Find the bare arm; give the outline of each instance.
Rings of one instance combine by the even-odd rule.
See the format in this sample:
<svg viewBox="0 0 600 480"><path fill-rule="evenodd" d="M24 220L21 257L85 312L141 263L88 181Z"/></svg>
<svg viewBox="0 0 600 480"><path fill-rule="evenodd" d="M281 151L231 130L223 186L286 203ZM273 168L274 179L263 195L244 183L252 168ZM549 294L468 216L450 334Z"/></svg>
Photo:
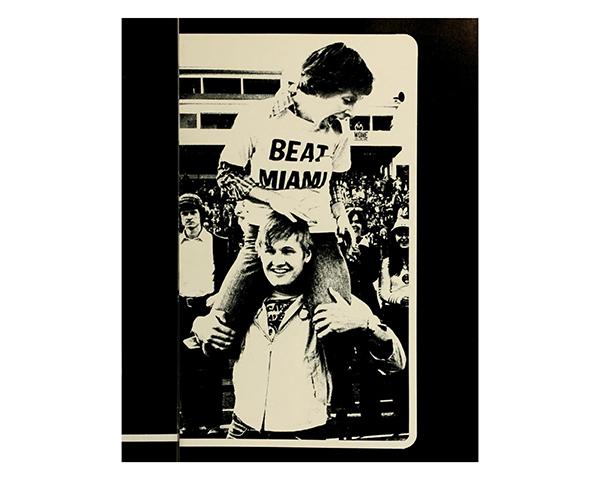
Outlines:
<svg viewBox="0 0 600 480"><path fill-rule="evenodd" d="M391 290L391 281L389 273L389 258L385 258L382 263L379 281L379 295L382 300L389 303L392 303L390 299L391 295L390 288Z"/></svg>
<svg viewBox="0 0 600 480"><path fill-rule="evenodd" d="M379 281L379 296L384 301L391 304L400 304L408 302L408 285L404 285L397 289L391 292L391 278L389 272L389 258L385 258L382 263Z"/></svg>
<svg viewBox="0 0 600 480"><path fill-rule="evenodd" d="M404 285L391 293L390 293L388 302L394 304L402 304L404 299L404 303L408 301L408 289L409 291L408 285Z"/></svg>

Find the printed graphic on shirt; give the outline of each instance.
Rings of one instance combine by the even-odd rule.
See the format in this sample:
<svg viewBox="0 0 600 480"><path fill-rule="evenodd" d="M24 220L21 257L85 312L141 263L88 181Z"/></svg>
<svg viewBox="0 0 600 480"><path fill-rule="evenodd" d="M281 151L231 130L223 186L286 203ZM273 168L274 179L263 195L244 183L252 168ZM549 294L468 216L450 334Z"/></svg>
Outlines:
<svg viewBox="0 0 600 480"><path fill-rule="evenodd" d="M269 299L265 301L265 306L267 313L268 333L271 338L278 332L284 315L294 299L287 299L279 300Z"/></svg>
<svg viewBox="0 0 600 480"><path fill-rule="evenodd" d="M274 138L271 143L269 158L269 160L277 161L281 160L292 161L306 161L310 162L314 161L318 162L325 152L329 149L329 145L318 144L316 145L310 142L303 143L302 141L294 140L287 141L283 139Z"/></svg>
<svg viewBox="0 0 600 480"><path fill-rule="evenodd" d="M328 172L303 172L301 177L298 171L287 172L274 170L268 171L264 169L260 169L259 174L259 185L264 188L269 189L285 190L290 189L320 188L324 186L328 179Z"/></svg>
<svg viewBox="0 0 600 480"><path fill-rule="evenodd" d="M311 219L311 232L335 232L336 224L331 212L329 188L333 172L346 172L350 167L350 154L347 136L337 122L335 125L325 122L318 127L288 111L274 117L269 117L268 113L271 109L265 109L266 103L261 106L253 105L252 109L239 114L229 141L221 154L221 161L243 167L250 165L250 176L260 187L270 190L278 190L286 201L301 207L302 211ZM270 211L268 207L249 200L247 207L248 211L247 222L256 225L262 225Z"/></svg>
<svg viewBox="0 0 600 480"><path fill-rule="evenodd" d="M310 171L269 169L265 168L259 168L259 183L262 188L282 190L304 188L321 188L329 181L329 172L321 170ZM268 159L273 162L310 162L320 163L324 158L324 165L332 164L332 156L325 155L330 149L329 145L301 141L292 139L288 141L278 138L272 138Z"/></svg>

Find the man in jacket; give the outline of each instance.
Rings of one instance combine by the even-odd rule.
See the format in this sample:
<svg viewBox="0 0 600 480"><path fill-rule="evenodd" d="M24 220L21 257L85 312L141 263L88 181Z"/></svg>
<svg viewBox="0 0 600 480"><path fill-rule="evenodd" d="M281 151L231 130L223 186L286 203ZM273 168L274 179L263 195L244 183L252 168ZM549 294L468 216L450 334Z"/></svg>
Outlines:
<svg viewBox="0 0 600 480"><path fill-rule="evenodd" d="M304 302L303 292L307 291L304 272L312 257L312 240L306 224L300 221L292 222L276 212L258 232L257 249L263 271L273 290L264 301L244 335L240 355L234 366L233 378L235 405L228 438L324 439L327 410L332 390L331 377L327 358L321 341L331 335L342 335L352 332L363 334L368 342L371 358L385 368L393 370L403 369L407 359L397 337L382 324L365 303L353 296L352 306L336 291L330 290L333 302L317 306L311 319ZM219 321L219 314L197 319L192 330L208 350L224 351L232 346L237 333Z"/></svg>

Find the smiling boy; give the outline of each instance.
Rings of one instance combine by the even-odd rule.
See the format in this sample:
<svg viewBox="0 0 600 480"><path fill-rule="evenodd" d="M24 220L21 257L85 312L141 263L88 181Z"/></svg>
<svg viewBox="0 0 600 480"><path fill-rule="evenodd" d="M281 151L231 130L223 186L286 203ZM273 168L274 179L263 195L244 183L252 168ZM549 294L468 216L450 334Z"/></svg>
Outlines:
<svg viewBox="0 0 600 480"><path fill-rule="evenodd" d="M234 366L233 381L235 396L234 415L227 438L324 439L332 388L330 368L320 339L347 332L359 332L367 337L372 358L384 368L395 370L404 368L406 357L398 339L373 314L367 305L353 297L351 306L336 290L330 290L334 302L321 305L315 309L312 319L306 306L304 293L308 288L306 269L313 259L313 244L306 222L293 222L274 212L258 233L257 249L263 271L272 289L255 316L253 322L245 333L240 355ZM217 350L227 350L233 341L234 331L222 325L214 324L211 331L207 331L207 317L196 319L194 331L200 340Z"/></svg>

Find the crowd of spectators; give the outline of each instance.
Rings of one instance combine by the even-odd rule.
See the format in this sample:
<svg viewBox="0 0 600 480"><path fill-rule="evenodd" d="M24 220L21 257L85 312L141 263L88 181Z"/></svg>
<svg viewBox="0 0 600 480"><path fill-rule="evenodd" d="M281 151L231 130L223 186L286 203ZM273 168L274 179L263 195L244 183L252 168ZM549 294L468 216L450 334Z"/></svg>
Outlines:
<svg viewBox="0 0 600 480"><path fill-rule="evenodd" d="M408 178L408 167L404 167L397 178L375 176L358 172L350 172L345 175L344 180L347 192L347 198L346 205L347 209L359 207L364 211L367 222L365 234L369 234L372 242L376 245L383 247L387 244L388 233L396 220L398 213L403 218L408 218L409 193ZM241 240L241 234L237 225L237 220L234 212L235 202L227 197L219 188L214 178L192 179L185 175L180 178L180 193L196 193L204 202L202 215L204 226L213 233L230 239Z"/></svg>
<svg viewBox="0 0 600 480"><path fill-rule="evenodd" d="M373 244L384 249L387 244L388 234L399 214L402 218L408 218L409 193L408 184L408 168L405 168L397 178L385 177L376 177L358 172L349 172L345 177L347 195L346 210L357 207L363 210L366 221L366 230L364 234L369 235Z"/></svg>

